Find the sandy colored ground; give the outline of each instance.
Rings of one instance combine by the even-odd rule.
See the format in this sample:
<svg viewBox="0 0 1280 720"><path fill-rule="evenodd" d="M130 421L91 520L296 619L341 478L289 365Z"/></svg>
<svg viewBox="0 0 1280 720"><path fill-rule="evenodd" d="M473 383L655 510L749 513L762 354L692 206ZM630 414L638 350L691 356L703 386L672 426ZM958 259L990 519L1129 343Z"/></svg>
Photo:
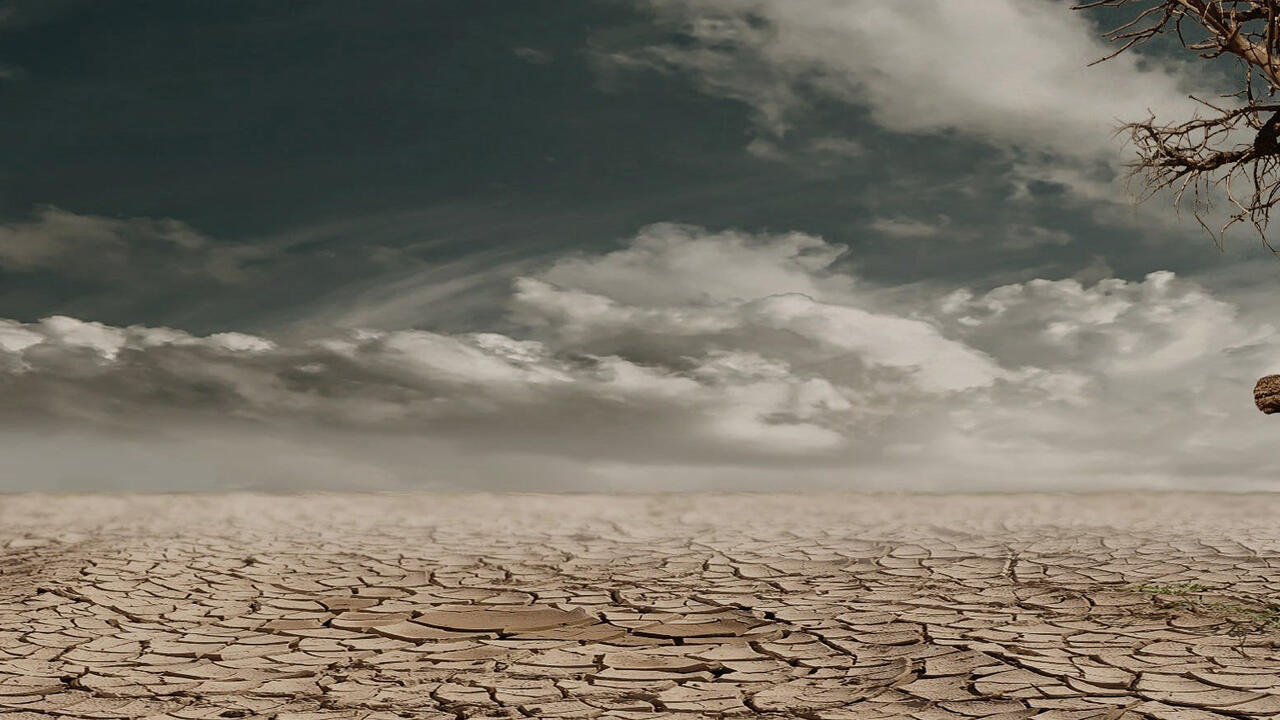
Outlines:
<svg viewBox="0 0 1280 720"><path fill-rule="evenodd" d="M974 718L1233 718L1280 717L1280 548L1280 496L1098 494L1081 496L561 496L419 495L60 497L0 496L0 708L19 718L213 718L714 717L955 719Z"/></svg>

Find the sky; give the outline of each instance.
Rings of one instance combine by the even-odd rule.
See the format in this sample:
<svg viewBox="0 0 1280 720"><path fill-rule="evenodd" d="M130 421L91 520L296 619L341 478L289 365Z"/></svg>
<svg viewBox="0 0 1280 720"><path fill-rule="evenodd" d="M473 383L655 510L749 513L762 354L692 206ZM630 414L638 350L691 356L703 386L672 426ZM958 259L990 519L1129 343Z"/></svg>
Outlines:
<svg viewBox="0 0 1280 720"><path fill-rule="evenodd" d="M1227 71L1157 46L1087 67L1110 50L1097 36L1105 18L1049 0L875 2L871 0L372 0L358 5L338 0L0 0L0 457L0 491L255 490L907 490L1280 489L1279 426L1252 407L1253 381L1280 368L1280 336L1271 310L1280 263L1253 235L1231 235L1220 249L1195 221L1127 180L1121 121L1191 116L1189 95L1227 91Z"/></svg>

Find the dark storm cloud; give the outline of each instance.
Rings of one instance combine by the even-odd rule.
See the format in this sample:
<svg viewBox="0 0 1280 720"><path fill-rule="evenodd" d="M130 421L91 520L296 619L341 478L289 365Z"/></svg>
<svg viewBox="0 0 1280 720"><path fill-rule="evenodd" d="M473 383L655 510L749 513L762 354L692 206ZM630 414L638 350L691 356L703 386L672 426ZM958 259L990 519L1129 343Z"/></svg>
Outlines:
<svg viewBox="0 0 1280 720"><path fill-rule="evenodd" d="M171 476L196 487L385 487L422 484L457 487L687 488L693 486L992 486L1008 478L1050 486L1193 483L1210 469L1238 487L1275 475L1271 442L1240 389L1265 372L1280 343L1261 309L1260 279L1158 207L1129 207L1109 126L1124 113L1184 108L1179 69L1159 57L1082 68L1102 50L1090 27L1059 3L992 0L981 13L946 2L857 4L827 0L741 0L381 2L230 0L104 0L45 4L12 1L0 32L0 203L0 319L0 487L114 487L166 487ZM1012 30L1001 45L972 41L993 17Z"/></svg>
<svg viewBox="0 0 1280 720"><path fill-rule="evenodd" d="M6 0L0 3L0 26L15 28L28 27L51 21L61 15L89 3L91 0Z"/></svg>
<svg viewBox="0 0 1280 720"><path fill-rule="evenodd" d="M737 75L745 63L784 85L792 69L773 63L770 47L747 38L724 66L703 67L684 56L666 56L666 76L633 68L604 83L602 57L629 57L670 37L645 4L575 2L375 3L353 15L348 4L331 0L294 4L247 0L201 3L102 1L40 12L41 21L0 25L0 62L24 69L21 82L0 84L0 134L0 220L21 224L46 205L93 217L177 219L209 240L210 252L260 247L250 282L195 289L184 297L144 292L104 297L74 271L5 279L2 314L30 320L55 312L119 323L173 324L197 331L275 329L312 317L354 318L381 326L466 326L460 314L401 300L379 313L364 302L411 283L417 269L430 286L474 284L471 273L502 273L498 265L572 251L605 249L654 221L678 221L719 228L808 231L851 247L848 258L869 281L897 284L925 279L989 286L1032 268L1061 278L1079 272L1101 253L1118 273L1137 278L1150 269L1149 250L1111 240L1122 215L1101 219L1077 197L1051 192L1079 180L1075 175L1054 183L1022 167L981 140L999 130L974 111L961 120L984 130L975 137L920 138L887 128L877 109L841 92L810 94L784 114L794 130L781 138L761 133L758 107L770 101ZM1183 272L1213 255L1189 228L1174 232L1153 230L1165 266ZM1045 228L1077 239L994 253L954 238L1006 238L1006 225ZM875 230L878 218L931 222L940 214L950 218L952 233L908 238ZM740 87L733 100L707 93L706 73L715 70L717 87ZM837 52L821 72L834 79L852 60ZM496 317L468 299L473 328ZM781 27L817 6L807 5L770 19ZM340 297L363 299L351 313L334 307ZM667 3L663 12L694 12L692 4Z"/></svg>

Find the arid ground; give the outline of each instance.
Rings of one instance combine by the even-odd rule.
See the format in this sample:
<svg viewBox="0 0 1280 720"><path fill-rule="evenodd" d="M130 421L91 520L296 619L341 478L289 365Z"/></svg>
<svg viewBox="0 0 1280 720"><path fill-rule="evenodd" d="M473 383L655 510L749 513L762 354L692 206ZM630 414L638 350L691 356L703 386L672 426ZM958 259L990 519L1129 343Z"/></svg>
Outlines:
<svg viewBox="0 0 1280 720"><path fill-rule="evenodd" d="M367 495L8 496L0 498L0 708L18 718L448 718L481 717L649 718L664 717L885 718L1262 718L1280 713L1280 495L1118 494L1077 495L710 495L641 496Z"/></svg>

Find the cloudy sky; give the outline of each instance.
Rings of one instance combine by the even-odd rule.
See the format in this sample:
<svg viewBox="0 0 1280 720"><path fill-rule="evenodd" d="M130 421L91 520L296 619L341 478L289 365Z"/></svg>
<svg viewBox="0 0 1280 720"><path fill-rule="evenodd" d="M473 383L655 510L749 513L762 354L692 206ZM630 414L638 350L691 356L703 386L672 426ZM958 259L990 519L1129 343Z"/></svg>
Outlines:
<svg viewBox="0 0 1280 720"><path fill-rule="evenodd" d="M1252 407L1253 380L1280 369L1280 332L1273 312L1280 262L1246 234L1218 249L1193 220L1156 201L1138 205L1122 174L1127 151L1113 133L1121 120L1190 115L1189 93L1222 92L1225 72L1156 48L1086 68L1108 50L1096 37L1100 21L1047 0L877 2L870 0L377 0L356 6L344 0L12 0L0 3L0 469L0 490L429 489L596 490L1278 488L1280 426Z"/></svg>

